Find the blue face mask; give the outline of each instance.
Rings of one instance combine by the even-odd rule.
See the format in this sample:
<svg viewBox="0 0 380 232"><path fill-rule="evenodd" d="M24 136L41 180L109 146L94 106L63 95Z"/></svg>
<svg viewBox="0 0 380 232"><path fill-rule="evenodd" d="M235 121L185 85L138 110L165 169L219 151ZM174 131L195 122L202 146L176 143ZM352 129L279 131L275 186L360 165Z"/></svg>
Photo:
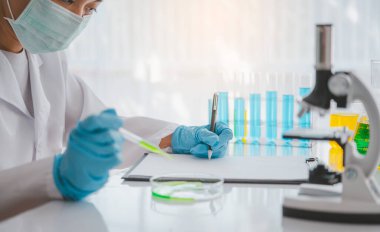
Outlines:
<svg viewBox="0 0 380 232"><path fill-rule="evenodd" d="M10 8L9 0L7 0L9 10L11 13L12 19L6 18L15 32L18 39L25 49L32 53L42 53L59 51L67 48L70 44L80 33L84 29L88 23L90 16L86 16L82 17L75 14L50 0L31 0L19 17L15 19Z"/></svg>

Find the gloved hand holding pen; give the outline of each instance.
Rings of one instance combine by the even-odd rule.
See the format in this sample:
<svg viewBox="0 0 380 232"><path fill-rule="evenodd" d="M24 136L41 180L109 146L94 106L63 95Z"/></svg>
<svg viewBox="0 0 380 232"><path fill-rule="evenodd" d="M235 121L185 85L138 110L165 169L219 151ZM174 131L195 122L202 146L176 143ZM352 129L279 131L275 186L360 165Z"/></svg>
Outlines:
<svg viewBox="0 0 380 232"><path fill-rule="evenodd" d="M65 199L72 200L80 200L101 188L106 182L108 178L108 173L110 169L121 163L121 152L122 146L125 140L119 131L123 124L123 122L117 115L113 109L104 111L98 115L91 116L84 120L78 123L77 127L70 133L67 150L62 154L56 156L53 169L55 185Z"/></svg>
<svg viewBox="0 0 380 232"><path fill-rule="evenodd" d="M228 146L228 142L233 138L233 134L231 129L229 129L227 125L221 122L217 122L215 129L215 133L210 131L210 125L198 127L191 127L181 126L176 129L172 136L171 142L171 146L174 153L183 154L191 154L197 157L202 158L208 158L208 146L211 146L213 153L212 158L216 158L223 157L227 150Z"/></svg>

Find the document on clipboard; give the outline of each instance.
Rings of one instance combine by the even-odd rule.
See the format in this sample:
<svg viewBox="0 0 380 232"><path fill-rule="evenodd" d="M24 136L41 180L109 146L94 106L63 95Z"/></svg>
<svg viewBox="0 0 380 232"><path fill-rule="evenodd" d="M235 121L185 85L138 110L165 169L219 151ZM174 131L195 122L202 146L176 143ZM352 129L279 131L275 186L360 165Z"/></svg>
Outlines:
<svg viewBox="0 0 380 232"><path fill-rule="evenodd" d="M261 156L249 157L231 156L210 160L200 159L190 155L175 155L169 160L156 155L147 153L131 168L128 171L122 178L126 181L148 181L153 176L171 173L204 173L224 178L224 183L259 184L299 184L308 182L309 170L304 157L296 156L286 156L282 157L276 156Z"/></svg>

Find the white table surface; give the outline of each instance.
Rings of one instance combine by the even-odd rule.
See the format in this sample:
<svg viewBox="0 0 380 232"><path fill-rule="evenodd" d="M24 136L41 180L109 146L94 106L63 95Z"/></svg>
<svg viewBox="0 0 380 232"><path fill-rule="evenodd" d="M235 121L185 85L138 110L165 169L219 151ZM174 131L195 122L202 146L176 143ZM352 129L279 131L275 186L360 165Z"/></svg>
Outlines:
<svg viewBox="0 0 380 232"><path fill-rule="evenodd" d="M223 197L217 201L193 205L168 205L154 201L151 197L150 186L145 183L125 183L120 179L124 171L113 175L106 187L81 203L51 202L42 206L0 223L0 231L15 232L19 231L58 232L79 231L83 232L126 231L163 231L174 232L201 231L214 232L232 231L236 232L245 231L339 231L380 231L380 226L366 226L325 223L285 218L282 215L282 202L284 197L297 194L297 186L263 185L225 185Z"/></svg>

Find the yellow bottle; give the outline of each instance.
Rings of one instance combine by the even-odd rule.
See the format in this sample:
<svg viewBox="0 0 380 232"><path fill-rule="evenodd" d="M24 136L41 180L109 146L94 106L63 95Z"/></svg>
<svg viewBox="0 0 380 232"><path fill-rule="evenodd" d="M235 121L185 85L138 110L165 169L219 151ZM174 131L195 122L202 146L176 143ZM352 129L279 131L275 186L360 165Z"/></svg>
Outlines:
<svg viewBox="0 0 380 232"><path fill-rule="evenodd" d="M357 124L357 123L359 116L358 114L339 113L335 113L330 115L330 127L334 128L335 127L347 127L350 131L355 131ZM331 141L329 142L331 147L329 153L329 167L336 171L342 171L344 170L343 163L343 150L335 141Z"/></svg>
<svg viewBox="0 0 380 232"><path fill-rule="evenodd" d="M244 136L242 140L242 141L245 145L248 141L247 142L248 134L248 112L249 111L245 110L244 115Z"/></svg>

